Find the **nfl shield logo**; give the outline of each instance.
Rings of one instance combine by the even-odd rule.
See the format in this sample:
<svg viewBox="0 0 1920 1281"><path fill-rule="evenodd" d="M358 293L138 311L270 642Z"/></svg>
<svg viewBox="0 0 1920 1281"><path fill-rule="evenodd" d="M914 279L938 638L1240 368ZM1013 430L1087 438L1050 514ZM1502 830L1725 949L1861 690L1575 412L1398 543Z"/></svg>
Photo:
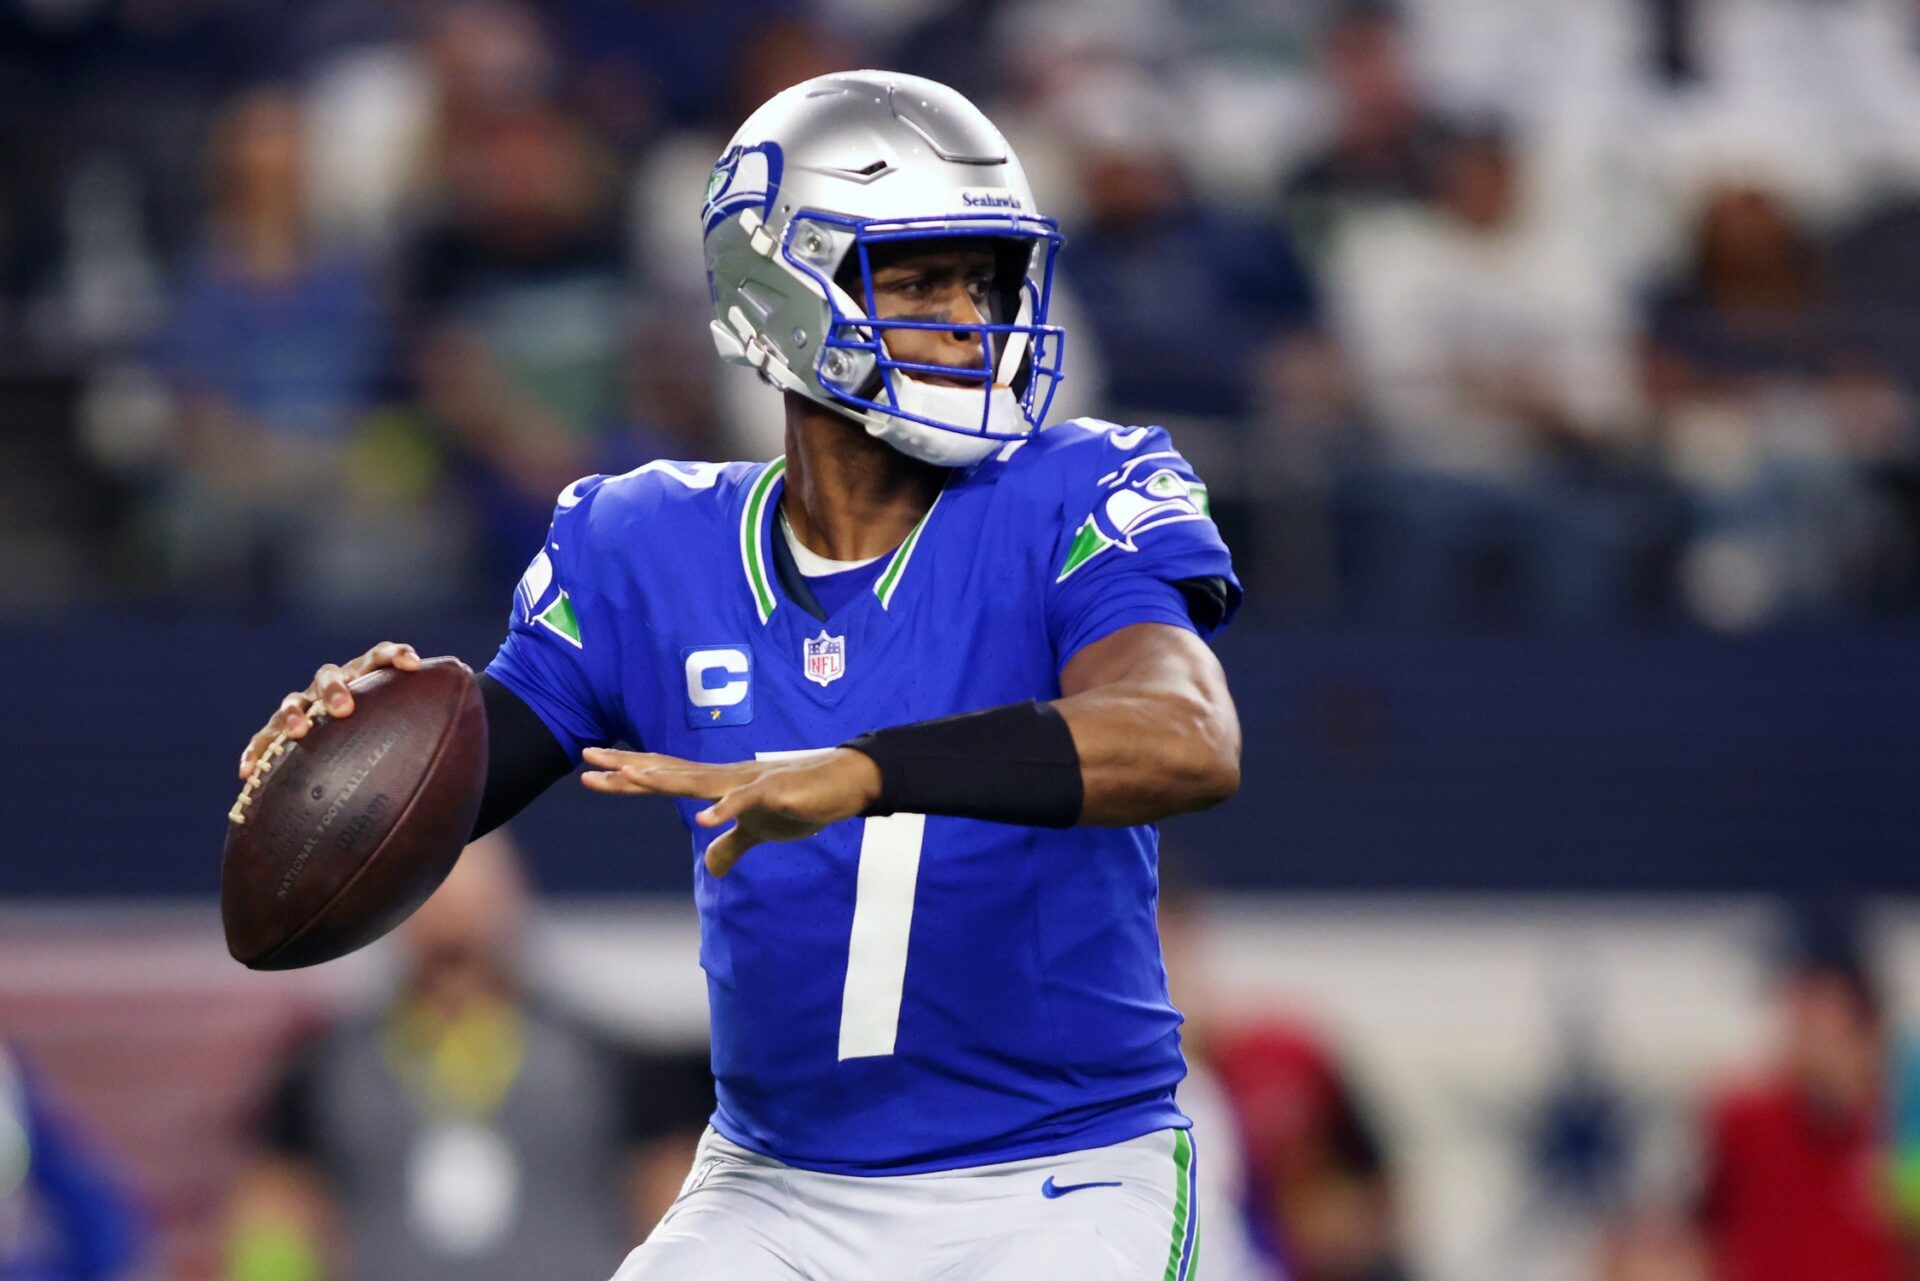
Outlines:
<svg viewBox="0 0 1920 1281"><path fill-rule="evenodd" d="M805 677L823 687L840 678L845 673L846 645L844 636L829 636L823 628L820 636L803 640L803 661Z"/></svg>

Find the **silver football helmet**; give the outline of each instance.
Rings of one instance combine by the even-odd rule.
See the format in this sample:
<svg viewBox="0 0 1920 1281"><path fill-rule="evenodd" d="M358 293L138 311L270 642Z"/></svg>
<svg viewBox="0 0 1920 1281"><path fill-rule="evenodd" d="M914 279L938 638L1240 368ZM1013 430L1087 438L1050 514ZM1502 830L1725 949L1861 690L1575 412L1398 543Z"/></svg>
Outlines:
<svg viewBox="0 0 1920 1281"><path fill-rule="evenodd" d="M1039 215L1022 168L999 130L963 95L932 80L880 70L818 76L775 95L742 125L713 169L704 205L704 258L717 317L711 330L722 358L756 369L772 385L810 398L861 423L870 434L914 457L941 466L965 466L1041 427L1060 375L1065 334L1047 323L1055 258L1063 240L1054 220ZM879 244L959 238L989 238L999 264L983 324L874 319L871 254ZM907 328L973 332L980 344L980 364L956 369L895 359L884 343L888 332Z"/></svg>

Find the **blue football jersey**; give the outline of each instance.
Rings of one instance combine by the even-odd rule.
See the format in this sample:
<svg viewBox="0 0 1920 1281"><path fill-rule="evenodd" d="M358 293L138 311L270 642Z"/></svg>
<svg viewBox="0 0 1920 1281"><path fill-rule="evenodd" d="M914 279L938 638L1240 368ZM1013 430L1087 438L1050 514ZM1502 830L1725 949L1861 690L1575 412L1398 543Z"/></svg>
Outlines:
<svg viewBox="0 0 1920 1281"><path fill-rule="evenodd" d="M1162 430L1080 421L1048 429L953 477L870 586L823 620L789 595L774 565L784 464L654 462L620 477L587 477L561 494L549 537L517 590L509 636L489 670L533 708L569 752L616 743L717 763L826 749L872 729L1060 694L1059 670L1079 647L1142 620L1210 630L1237 607L1240 590L1199 481ZM729 1139L797 1166L842 1174L893 1174L961 1167L1096 1147L1185 1122L1173 1099L1184 1069L1155 926L1157 833L1151 826L1054 830L911 813L837 823L809 840L754 848L726 878L710 877L698 858L711 834L691 821L704 802L676 801L692 840L718 1099L713 1125ZM1226 585L1225 614L1194 623L1178 583L1210 578Z"/></svg>

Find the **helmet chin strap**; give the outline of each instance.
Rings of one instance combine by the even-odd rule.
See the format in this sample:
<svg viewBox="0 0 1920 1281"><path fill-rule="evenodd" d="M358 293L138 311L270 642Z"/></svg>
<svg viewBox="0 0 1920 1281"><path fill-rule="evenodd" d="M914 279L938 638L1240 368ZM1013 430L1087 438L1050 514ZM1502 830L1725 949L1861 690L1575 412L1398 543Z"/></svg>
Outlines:
<svg viewBox="0 0 1920 1281"><path fill-rule="evenodd" d="M1026 426L1019 403L1008 386L996 385L988 392L986 404L982 405L980 388L926 382L896 371L892 380L897 408L903 413L950 423L979 424L983 435L1004 437L1025 434ZM966 432L954 432L949 429L949 434L972 435Z"/></svg>
<svg viewBox="0 0 1920 1281"><path fill-rule="evenodd" d="M997 386L985 393L987 400L983 407L981 389L925 383L897 372L892 379L900 411L939 421L980 424L993 436L935 427L882 410L872 410L863 415L871 434L912 457L936 466L960 467L977 463L1008 442L1006 438L1026 435L1031 429L1011 388Z"/></svg>
<svg viewBox="0 0 1920 1281"><path fill-rule="evenodd" d="M984 393L988 399L983 407L980 388L924 382L897 371L891 380L896 413L883 408L858 409L822 396L764 342L751 337L752 329L736 308L731 329L716 322L710 327L722 356L734 363L750 365L773 387L802 395L861 422L870 435L919 460L936 466L961 467L975 464L1012 439L1029 435L1033 427L1009 385L997 384ZM1016 334L1016 343L1003 358L1002 367L1018 364L1026 336ZM917 422L900 414L981 428L978 432Z"/></svg>

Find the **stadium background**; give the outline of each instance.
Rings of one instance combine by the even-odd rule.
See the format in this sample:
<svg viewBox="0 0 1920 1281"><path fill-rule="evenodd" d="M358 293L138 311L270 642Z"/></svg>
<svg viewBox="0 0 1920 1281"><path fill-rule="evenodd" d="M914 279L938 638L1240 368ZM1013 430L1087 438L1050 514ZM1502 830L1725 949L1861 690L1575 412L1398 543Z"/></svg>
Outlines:
<svg viewBox="0 0 1920 1281"><path fill-rule="evenodd" d="M875 64L948 80L1001 120L1068 236L1069 412L1168 424L1206 477L1250 593L1223 651L1247 727L1246 789L1224 810L1168 825L1169 849L1198 906L1179 981L1205 1011L1209 1045L1296 1036L1363 1102L1377 1162L1248 1141L1268 1234L1334 1242L1294 1268L1303 1278L1698 1278L1709 1100L1775 1054L1781 940L1887 990L1886 1069L1864 1150L1887 1233L1903 1232L1897 1166L1920 1149L1904 1031L1920 1024L1920 912L1913 903L1920 793L1920 7L1902 0L1142 0L916 3L905 0L3 0L0 37L0 1033L139 1210L131 1277L224 1276L226 1208L280 1054L315 1016L364 1004L393 979L393 949L293 978L246 975L222 955L211 900L234 755L286 687L387 635L483 663L555 492L574 476L665 458L765 457L778 450L771 396L710 356L695 209L713 155L747 109L807 74ZM529 963L545 984L633 1036L696 1045L704 1031L683 845L666 814L560 790L512 828L540 893ZM26 1191L0 1142L0 1260ZM1253 1052L1231 1077L1245 1124L1266 1090Z"/></svg>

